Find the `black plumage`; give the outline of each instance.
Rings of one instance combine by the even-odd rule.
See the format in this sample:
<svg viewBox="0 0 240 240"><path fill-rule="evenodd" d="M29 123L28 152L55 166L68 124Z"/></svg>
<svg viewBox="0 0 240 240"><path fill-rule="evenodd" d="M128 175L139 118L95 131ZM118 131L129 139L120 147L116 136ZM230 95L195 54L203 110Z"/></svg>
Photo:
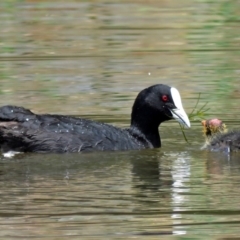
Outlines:
<svg viewBox="0 0 240 240"><path fill-rule="evenodd" d="M108 124L80 118L60 115L42 114L35 114L29 110L22 107L10 106L4 106L0 108L0 145L3 152L11 151L24 152L37 152L41 153L52 152L58 153L115 150L124 150L161 147L161 142L158 127L163 122L174 118L180 122L190 127L189 121L182 107L180 96L177 90L166 85L158 84L145 89L139 93L133 105L131 119L131 126L127 129L121 129Z"/></svg>

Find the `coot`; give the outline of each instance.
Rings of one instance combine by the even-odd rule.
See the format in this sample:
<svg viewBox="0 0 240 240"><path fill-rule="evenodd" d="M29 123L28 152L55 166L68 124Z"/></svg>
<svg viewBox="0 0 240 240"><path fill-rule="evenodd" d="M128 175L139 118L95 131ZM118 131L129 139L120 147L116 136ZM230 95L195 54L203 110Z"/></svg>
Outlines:
<svg viewBox="0 0 240 240"><path fill-rule="evenodd" d="M239 151L240 149L240 131L236 130L228 132L226 125L220 120L218 119L211 119L209 120L204 120L202 121L203 129L204 134L206 138L206 142L203 148L210 149L208 150L215 151L226 151L224 152Z"/></svg>
<svg viewBox="0 0 240 240"><path fill-rule="evenodd" d="M190 127L190 122L183 108L180 95L177 89L163 84L159 84L147 88L141 91L138 95L132 108L131 121L131 126L127 129L122 129L103 123L85 119L74 117L60 115L42 114L35 114L29 110L22 107L12 106L4 106L0 108L0 144L3 154L9 151L22 152L30 152L45 153L52 152L56 153L73 152L102 151L139 149L148 148L157 148L161 146L161 142L158 127L163 122L171 119L175 119L186 127Z"/></svg>

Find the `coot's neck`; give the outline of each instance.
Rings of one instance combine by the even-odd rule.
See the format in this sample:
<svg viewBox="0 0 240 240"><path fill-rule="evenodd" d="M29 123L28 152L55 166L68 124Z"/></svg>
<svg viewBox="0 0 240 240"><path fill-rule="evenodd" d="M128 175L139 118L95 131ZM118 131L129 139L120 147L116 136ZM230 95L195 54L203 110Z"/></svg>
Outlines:
<svg viewBox="0 0 240 240"><path fill-rule="evenodd" d="M162 147L161 146L161 141L158 129L160 124L163 120L159 117L159 113L156 113L153 111L148 110L144 111L140 111L139 109L135 109L133 108L132 114L131 125L130 129L133 131L138 132L145 137L147 141L151 143L154 148Z"/></svg>

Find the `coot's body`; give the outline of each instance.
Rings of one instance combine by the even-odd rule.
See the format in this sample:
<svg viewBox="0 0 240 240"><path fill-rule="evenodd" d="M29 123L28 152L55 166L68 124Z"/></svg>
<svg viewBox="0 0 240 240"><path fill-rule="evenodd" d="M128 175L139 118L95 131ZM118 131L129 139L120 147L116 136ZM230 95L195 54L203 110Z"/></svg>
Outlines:
<svg viewBox="0 0 240 240"><path fill-rule="evenodd" d="M67 116L46 114L42 115L34 114L29 110L21 107L11 106L4 106L0 108L0 145L3 152L13 151L20 152L37 152L41 153L52 152L58 153L115 150L121 150L138 149L160 147L161 143L160 136L158 130L160 123L174 118L186 126L190 127L190 123L186 114L183 109L179 92L174 88L159 84L145 89L139 93L133 106L132 112L131 125L129 129L122 129L106 124L85 119Z"/></svg>
<svg viewBox="0 0 240 240"><path fill-rule="evenodd" d="M133 149L150 148L154 146L138 132L135 133L137 137L135 138L133 129L120 129L110 125L85 119L73 117L57 115L37 115L24 108L11 106L5 106L0 109L1 117L4 116L12 120L8 122L0 122L1 134L0 143L4 152L11 150L22 152L76 152L98 150L122 150Z"/></svg>

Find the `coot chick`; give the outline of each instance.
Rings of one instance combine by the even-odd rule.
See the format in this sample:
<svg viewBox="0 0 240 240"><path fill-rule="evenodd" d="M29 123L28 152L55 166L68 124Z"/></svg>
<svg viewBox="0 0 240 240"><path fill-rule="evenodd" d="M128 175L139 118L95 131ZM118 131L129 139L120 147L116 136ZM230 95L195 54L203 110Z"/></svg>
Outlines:
<svg viewBox="0 0 240 240"><path fill-rule="evenodd" d="M240 149L240 131L235 130L235 131L228 132L226 125L220 120L218 119L211 119L209 120L204 120L202 121L203 129L204 134L206 138L206 141L204 147L202 147L213 151L226 151L224 152L239 151Z"/></svg>
<svg viewBox="0 0 240 240"><path fill-rule="evenodd" d="M157 148L161 146L161 142L158 128L161 123L168 120L175 119L186 127L190 127L190 122L183 108L180 95L177 89L163 84L159 84L147 88L141 91L138 95L132 108L131 121L130 129L121 129L107 124L85 119L74 117L60 115L42 114L35 114L29 110L22 107L12 106L4 106L0 108L0 144L3 154L9 151L20 152L54 153L75 152L102 151L139 149L150 148Z"/></svg>

